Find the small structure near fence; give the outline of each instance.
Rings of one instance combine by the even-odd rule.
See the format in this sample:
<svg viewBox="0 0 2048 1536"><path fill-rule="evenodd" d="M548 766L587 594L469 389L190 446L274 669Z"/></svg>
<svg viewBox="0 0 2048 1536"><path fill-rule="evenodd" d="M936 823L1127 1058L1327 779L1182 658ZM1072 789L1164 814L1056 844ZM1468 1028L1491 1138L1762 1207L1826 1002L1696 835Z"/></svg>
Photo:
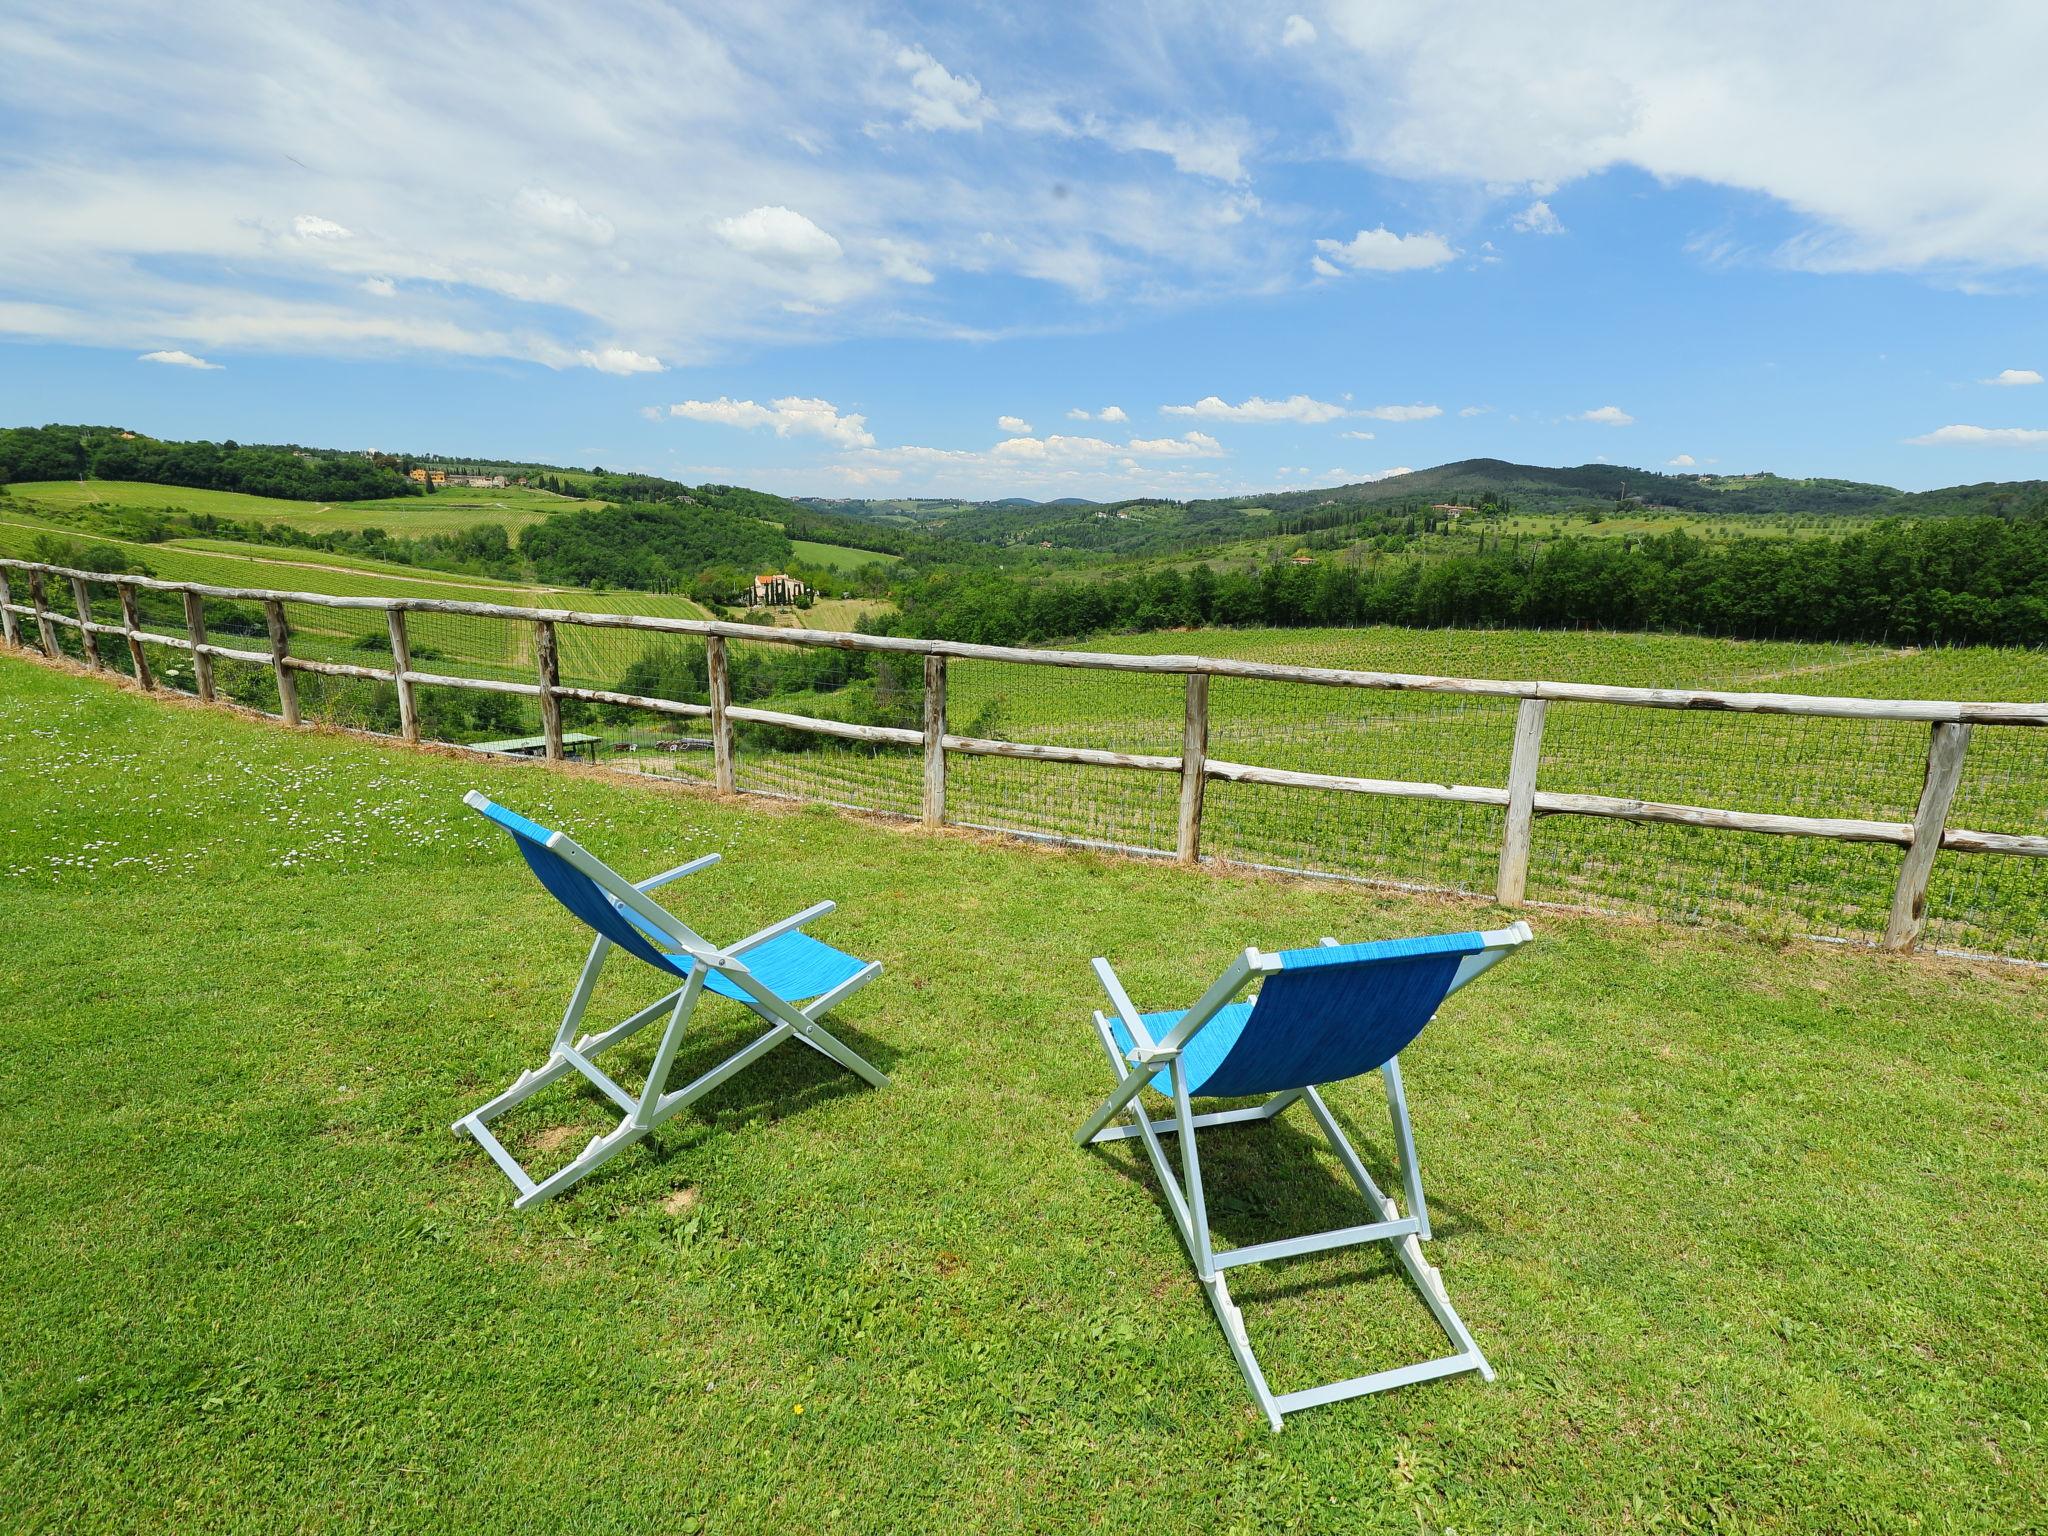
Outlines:
<svg viewBox="0 0 2048 1536"><path fill-rule="evenodd" d="M551 753L549 738L544 735L464 744L470 751L498 755L533 758L559 755L580 756L591 762L597 762L598 736L583 733L563 732L559 739L561 754Z"/></svg>
<svg viewBox="0 0 2048 1536"><path fill-rule="evenodd" d="M2048 835L1949 825L1973 731L2048 728L2048 704L1887 699L1466 678L1284 665L1213 657L1022 649L876 635L416 598L355 597L209 586L0 559L0 618L5 641L59 655L58 630L76 630L88 665L102 667L101 639L122 641L141 686L155 686L145 647L161 647L191 655L194 693L212 700L214 659L262 664L274 675L281 719L300 724L297 680L303 673L359 679L394 687L403 739L420 740L419 688L467 689L535 699L543 725L541 736L486 745L557 760L595 740L563 729L564 700L709 722L714 787L737 793L735 725L750 724L922 754L920 818L928 828L947 823L948 762L955 757L1014 759L1173 777L1179 785L1174 856L1186 863L1201 858L1204 798L1210 784L1250 785L1492 808L1502 813L1492 893L1505 906L1527 901L1533 825L1537 817L1585 818L1897 847L1901 852L1881 943L1890 950L1912 949L1926 928L1929 879L1938 853L2048 858ZM1585 706L1921 724L1927 729L1923 775L1910 820L1783 814L1540 788L1548 712ZM1512 744L1501 784L1431 782L1298 770L1223 759L1212 754L1209 685L1216 679L1515 701ZM1146 753L955 734L947 713L947 664L954 659L1021 667L1107 671L1182 679L1181 741L1178 753ZM740 705L733 701L728 645L734 641L920 657L923 670L922 726L918 729L833 720ZM562 684L557 647L561 625L693 637L703 643L708 703ZM523 626L531 634L532 681L435 673L414 667L406 626L410 614L465 616ZM378 667L292 655L285 603L382 613L392 665ZM264 651L222 646L207 640L205 599L261 605L268 634ZM135 602L139 590L180 595L186 635L145 632ZM90 589L113 586L122 622L95 621ZM51 584L68 584L76 615L52 608ZM1084 842L1055 832L1030 832L1051 841ZM13 579L26 583L28 602L17 600Z"/></svg>

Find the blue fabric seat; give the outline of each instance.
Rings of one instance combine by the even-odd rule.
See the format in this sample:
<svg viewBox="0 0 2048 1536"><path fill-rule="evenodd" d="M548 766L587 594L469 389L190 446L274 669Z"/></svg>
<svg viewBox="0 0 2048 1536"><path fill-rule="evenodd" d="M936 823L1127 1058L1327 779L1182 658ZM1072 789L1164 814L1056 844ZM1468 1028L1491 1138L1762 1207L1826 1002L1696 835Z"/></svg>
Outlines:
<svg viewBox="0 0 2048 1536"><path fill-rule="evenodd" d="M1377 1070L1418 1036L1449 991L1461 960L1485 947L1485 935L1469 932L1279 952L1280 969L1268 978L1255 1001L1226 1004L1186 1044L1180 1057L1190 1096L1225 1097L1276 1092L1341 1080ZM1168 1034L1188 1010L1172 1010L1139 1015L1155 1042ZM1120 1017L1107 1020L1120 1048L1129 1053L1136 1044ZM1169 1071L1155 1072L1149 1086L1164 1095L1172 1092Z"/></svg>
<svg viewBox="0 0 2048 1536"><path fill-rule="evenodd" d="M866 963L804 933L791 930L737 956L758 981L781 998L795 1002L823 995L860 972ZM737 1001L747 1002L750 996L734 982L713 969L704 982L707 989ZM687 956L666 953L665 958L678 976L687 979L693 963Z"/></svg>

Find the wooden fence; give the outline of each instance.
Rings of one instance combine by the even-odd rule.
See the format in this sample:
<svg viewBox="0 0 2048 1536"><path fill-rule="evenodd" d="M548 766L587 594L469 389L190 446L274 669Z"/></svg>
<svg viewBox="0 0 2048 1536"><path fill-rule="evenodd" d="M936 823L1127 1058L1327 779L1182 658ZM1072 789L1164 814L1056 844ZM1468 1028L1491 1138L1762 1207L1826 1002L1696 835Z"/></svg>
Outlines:
<svg viewBox="0 0 2048 1536"><path fill-rule="evenodd" d="M154 687L145 645L190 653L197 696L211 702L215 658L267 665L274 673L283 721L300 724L297 677L304 672L393 685L404 739L420 740L416 690L424 685L531 696L539 704L547 758L563 758L561 700L571 699L709 720L717 790L736 792L734 724L749 723L922 752L922 824L946 823L946 758L960 753L1176 775L1180 783L1175 855L1187 863L1199 859L1204 787L1216 781L1498 807L1505 811L1494 894L1505 905L1525 901L1534 817L1564 815L1889 845L1904 850L1882 943L1886 949L1909 950L1924 932L1929 881L1937 852L2048 857L2048 837L1947 826L1973 726L2048 728L2048 704L1878 699L1462 678L1318 668L1182 655L1144 655L1027 649L836 632L416 598L351 597L182 583L0 559L0 623L6 642L58 655L58 628L77 630L88 666L104 667L100 639L123 641L138 683ZM1927 723L1930 731L1924 778L1913 818L1903 822L1764 813L1539 789L1537 781L1546 716L1551 706L1578 704ZM1480 696L1518 701L1513 743L1504 786L1406 781L1287 770L1217 759L1209 754L1209 683L1214 676L1329 687ZM1183 743L1176 756L958 736L947 729L947 663L954 658L1021 665L1181 676L1185 692ZM924 703L921 730L814 718L733 704L727 646L734 641L922 656ZM699 704L560 683L556 630L564 624L701 637L706 651L709 703ZM437 674L414 669L407 634L408 613L466 616L532 625L536 674L531 682ZM285 603L384 612L393 665L378 668L291 655ZM261 604L269 643L261 652L216 645L207 640L202 599ZM142 630L135 595L143 589L181 595L186 636ZM113 586L122 622L109 625L93 618L92 587ZM53 610L49 586L67 582L74 613ZM28 602L17 601L9 574L25 579Z"/></svg>

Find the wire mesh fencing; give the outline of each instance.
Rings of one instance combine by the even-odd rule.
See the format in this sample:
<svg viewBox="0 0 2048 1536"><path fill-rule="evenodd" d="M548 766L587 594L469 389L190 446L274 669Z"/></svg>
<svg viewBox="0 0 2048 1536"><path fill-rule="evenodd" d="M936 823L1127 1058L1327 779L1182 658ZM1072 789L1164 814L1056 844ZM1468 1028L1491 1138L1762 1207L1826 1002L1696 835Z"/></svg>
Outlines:
<svg viewBox="0 0 2048 1536"><path fill-rule="evenodd" d="M948 735L980 740L1010 741L1145 757L1179 757L1184 717L1183 680L1177 675L956 660L948 664ZM975 828L1065 839L1138 851L1171 853L1175 850L1179 792L1177 774L1161 770L1133 770L992 755L953 754L947 762L947 819Z"/></svg>

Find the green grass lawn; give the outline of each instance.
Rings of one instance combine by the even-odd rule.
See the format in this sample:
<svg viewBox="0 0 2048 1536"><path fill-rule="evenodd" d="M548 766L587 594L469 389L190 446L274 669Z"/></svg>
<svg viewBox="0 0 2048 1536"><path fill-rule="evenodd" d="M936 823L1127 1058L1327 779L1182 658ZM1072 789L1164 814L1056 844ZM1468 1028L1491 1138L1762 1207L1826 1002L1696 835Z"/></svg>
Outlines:
<svg viewBox="0 0 2048 1536"><path fill-rule="evenodd" d="M1456 1000L1404 1059L1447 1286L1499 1371L1308 1412L1273 1437L1259 1424L1138 1153L1075 1150L1067 1135L1105 1088L1087 957L1109 953L1145 1007L1187 1001L1237 947L1469 927L1493 915L1466 905L1000 844L570 773L404 750L165 702L8 656L0 662L0 951L10 1005L0 1068L0 1453L11 1529L962 1530L1350 1531L2023 1529L2048 1502L2044 1193L2048 984L2037 974L1536 913L1539 943ZM447 1125L541 1057L586 942L459 793L470 786L563 827L635 875L714 849L726 862L671 892L680 911L726 939L827 895L843 905L818 931L888 970L835 1016L835 1029L895 1079L874 1092L807 1051L780 1050L553 1205L515 1215L509 1185ZM1433 1346L1424 1309L1386 1258L1356 1250L1247 1274L1238 1295L1278 1390L1415 1358ZM1213 1219L1236 1243L1361 1219L1303 1118L1205 1139ZM595 1096L560 1091L503 1124L520 1155L551 1167L606 1122ZM1384 1182L1391 1178L1378 1089L1352 1082L1330 1096ZM617 961L594 1013L623 1016L661 986ZM677 1067L706 1066L746 1035L724 1004Z"/></svg>

